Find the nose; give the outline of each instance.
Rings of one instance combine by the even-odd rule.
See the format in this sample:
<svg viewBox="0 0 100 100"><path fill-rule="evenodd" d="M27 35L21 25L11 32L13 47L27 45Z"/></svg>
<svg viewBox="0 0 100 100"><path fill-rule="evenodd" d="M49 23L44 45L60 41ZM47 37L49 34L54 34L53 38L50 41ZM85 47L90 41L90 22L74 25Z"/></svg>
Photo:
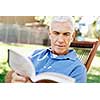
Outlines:
<svg viewBox="0 0 100 100"><path fill-rule="evenodd" d="M58 38L57 38L59 43L63 43L64 42L64 38L63 35L59 35Z"/></svg>

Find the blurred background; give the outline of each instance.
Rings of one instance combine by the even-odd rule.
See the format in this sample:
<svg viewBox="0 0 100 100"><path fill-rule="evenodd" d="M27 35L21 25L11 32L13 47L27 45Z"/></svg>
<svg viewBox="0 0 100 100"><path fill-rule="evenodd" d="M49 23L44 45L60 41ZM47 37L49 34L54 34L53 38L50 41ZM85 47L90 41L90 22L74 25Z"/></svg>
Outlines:
<svg viewBox="0 0 100 100"><path fill-rule="evenodd" d="M40 48L45 48L49 46L48 30L49 26L50 18L51 20L52 16L0 16L0 82L3 83L4 83L4 79L6 74L9 70L11 70L7 62L8 56L7 51L9 48L18 50L20 52L24 54L28 54L31 51ZM75 20L75 26L76 36L75 40L82 41L94 41L98 40L99 37L100 39L100 16L73 16L73 17ZM88 77L87 82L90 83L99 83L100 81L100 46L99 46L96 54L92 62L91 67L88 73Z"/></svg>

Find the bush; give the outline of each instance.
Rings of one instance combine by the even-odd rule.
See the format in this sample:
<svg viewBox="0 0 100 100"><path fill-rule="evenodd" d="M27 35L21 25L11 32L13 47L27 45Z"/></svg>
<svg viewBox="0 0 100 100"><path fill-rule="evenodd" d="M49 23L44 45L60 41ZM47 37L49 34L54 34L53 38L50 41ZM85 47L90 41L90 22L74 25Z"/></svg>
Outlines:
<svg viewBox="0 0 100 100"><path fill-rule="evenodd" d="M4 62L0 63L0 83L4 83L5 81L5 77L8 71L10 71L10 67L9 69L8 64L7 62Z"/></svg>

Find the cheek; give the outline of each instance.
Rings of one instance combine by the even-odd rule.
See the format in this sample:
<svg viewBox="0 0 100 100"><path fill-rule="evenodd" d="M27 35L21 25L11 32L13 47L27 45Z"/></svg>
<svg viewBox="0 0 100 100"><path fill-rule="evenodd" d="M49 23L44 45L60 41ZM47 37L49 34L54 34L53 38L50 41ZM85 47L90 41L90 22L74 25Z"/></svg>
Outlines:
<svg viewBox="0 0 100 100"><path fill-rule="evenodd" d="M48 38L50 38L51 42L55 42L57 39L58 38L52 35Z"/></svg>
<svg viewBox="0 0 100 100"><path fill-rule="evenodd" d="M51 38L51 45L54 45L56 40L53 38Z"/></svg>
<svg viewBox="0 0 100 100"><path fill-rule="evenodd" d="M72 37L68 38L65 40L67 45L68 44L69 44L69 46L72 41L72 38L70 38Z"/></svg>

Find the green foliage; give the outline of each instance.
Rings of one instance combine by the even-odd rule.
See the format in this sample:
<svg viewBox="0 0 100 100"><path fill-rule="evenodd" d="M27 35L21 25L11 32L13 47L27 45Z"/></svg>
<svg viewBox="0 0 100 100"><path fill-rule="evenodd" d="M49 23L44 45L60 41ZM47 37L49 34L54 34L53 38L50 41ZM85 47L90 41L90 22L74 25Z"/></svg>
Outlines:
<svg viewBox="0 0 100 100"><path fill-rule="evenodd" d="M100 51L97 51L96 56L99 57L100 57Z"/></svg>
<svg viewBox="0 0 100 100"><path fill-rule="evenodd" d="M90 83L100 83L100 68L98 67L92 67L92 68L88 74L87 79L88 77L87 82Z"/></svg>
<svg viewBox="0 0 100 100"><path fill-rule="evenodd" d="M4 83L5 82L5 78L6 74L10 69L8 66L8 63L7 62L3 62L1 63L0 64L0 83Z"/></svg>

